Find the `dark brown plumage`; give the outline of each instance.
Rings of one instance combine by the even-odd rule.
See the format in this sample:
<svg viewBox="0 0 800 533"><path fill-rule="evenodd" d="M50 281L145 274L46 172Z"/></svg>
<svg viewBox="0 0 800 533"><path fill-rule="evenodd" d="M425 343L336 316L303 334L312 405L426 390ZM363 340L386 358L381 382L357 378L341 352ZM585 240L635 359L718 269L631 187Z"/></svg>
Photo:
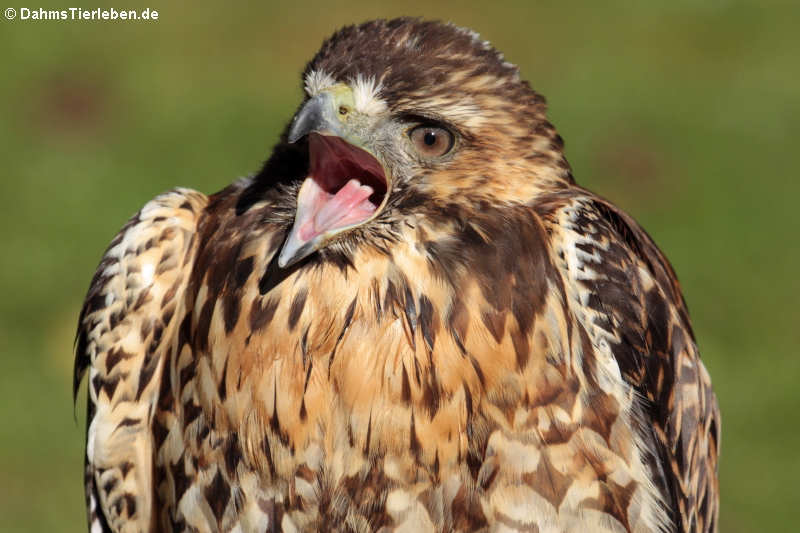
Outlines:
<svg viewBox="0 0 800 533"><path fill-rule="evenodd" d="M113 240L92 282L79 323L75 386L89 368L86 488L91 524L105 530L432 531L715 531L718 505L717 467L719 415L707 372L701 363L678 282L667 260L636 222L608 202L575 185L557 131L546 119L544 101L502 56L471 32L440 23L398 18L343 28L325 43L304 72L306 98L262 171L213 195L178 189L149 202Z"/></svg>

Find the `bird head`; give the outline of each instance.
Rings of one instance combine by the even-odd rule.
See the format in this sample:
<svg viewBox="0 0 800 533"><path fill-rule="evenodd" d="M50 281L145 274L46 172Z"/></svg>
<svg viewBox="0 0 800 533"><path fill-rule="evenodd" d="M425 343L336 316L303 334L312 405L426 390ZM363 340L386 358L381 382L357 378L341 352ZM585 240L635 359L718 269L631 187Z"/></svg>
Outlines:
<svg viewBox="0 0 800 533"><path fill-rule="evenodd" d="M278 160L288 153L302 153L306 159L296 192L293 222L278 257L278 266L285 268L320 250L355 246L366 241L390 239L401 225L411 226L424 221L464 219L487 208L499 208L532 201L539 193L571 183L570 169L563 156L561 139L545 117L545 100L521 79L517 68L473 32L448 24L405 18L387 21L381 20L343 28L326 41L304 71L305 98L267 167L276 168ZM289 145L302 146L303 150L291 152Z"/></svg>

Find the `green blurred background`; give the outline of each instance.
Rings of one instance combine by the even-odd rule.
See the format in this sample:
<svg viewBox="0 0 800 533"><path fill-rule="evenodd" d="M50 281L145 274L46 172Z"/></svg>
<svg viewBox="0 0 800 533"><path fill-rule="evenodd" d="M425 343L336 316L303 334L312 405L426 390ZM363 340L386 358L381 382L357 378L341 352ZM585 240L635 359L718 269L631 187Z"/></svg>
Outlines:
<svg viewBox="0 0 800 533"><path fill-rule="evenodd" d="M74 417L71 395L72 340L80 303L103 249L128 217L154 195L180 184L209 193L258 168L301 98L299 72L325 37L338 26L380 16L411 14L448 20L474 28L520 66L526 79L549 99L551 118L566 140L566 150L579 182L607 196L634 215L667 253L682 281L704 360L711 373L722 408L722 532L789 531L798 518L800 393L795 384L800 374L796 264L800 256L797 233L797 141L800 137L800 3L679 0L670 2L517 2L505 4L412 1L399 8L388 2L301 2L238 9L178 2L160 9L158 22L48 22L0 20L0 143L4 166L0 190L0 531L84 531L82 476L84 385Z"/></svg>

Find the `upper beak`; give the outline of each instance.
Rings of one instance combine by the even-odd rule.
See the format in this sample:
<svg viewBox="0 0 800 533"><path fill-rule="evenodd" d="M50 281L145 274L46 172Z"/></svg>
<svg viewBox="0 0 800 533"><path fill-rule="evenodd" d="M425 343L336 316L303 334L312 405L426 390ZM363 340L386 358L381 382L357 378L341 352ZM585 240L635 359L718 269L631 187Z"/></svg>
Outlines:
<svg viewBox="0 0 800 533"><path fill-rule="evenodd" d="M323 92L309 100L296 115L293 120L288 136L288 142L293 143L312 132L317 132L323 134L341 136L342 132L342 126L340 120L335 115L335 103L333 100L333 95L327 92Z"/></svg>

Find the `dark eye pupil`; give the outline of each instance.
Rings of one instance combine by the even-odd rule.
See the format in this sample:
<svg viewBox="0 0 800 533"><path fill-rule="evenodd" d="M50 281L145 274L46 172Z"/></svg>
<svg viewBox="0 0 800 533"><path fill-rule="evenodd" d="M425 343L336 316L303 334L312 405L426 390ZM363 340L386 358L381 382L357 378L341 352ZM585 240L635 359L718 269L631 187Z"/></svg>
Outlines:
<svg viewBox="0 0 800 533"><path fill-rule="evenodd" d="M437 140L437 137L435 133L431 131L427 131L424 136L423 141L427 146L434 146Z"/></svg>

